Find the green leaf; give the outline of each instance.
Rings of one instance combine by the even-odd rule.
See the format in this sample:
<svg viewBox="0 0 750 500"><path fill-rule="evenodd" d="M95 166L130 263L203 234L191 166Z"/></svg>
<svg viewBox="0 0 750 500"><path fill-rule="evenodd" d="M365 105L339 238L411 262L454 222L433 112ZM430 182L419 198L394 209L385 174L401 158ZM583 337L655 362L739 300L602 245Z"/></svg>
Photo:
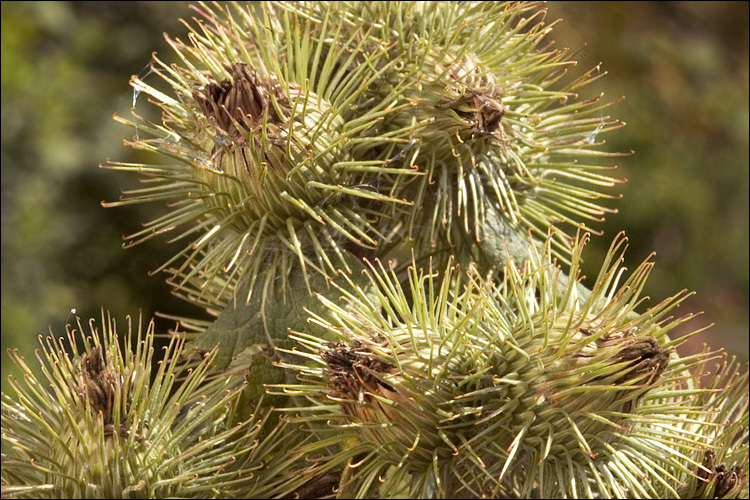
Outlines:
<svg viewBox="0 0 750 500"><path fill-rule="evenodd" d="M536 239L534 234L524 234L520 228L514 225L502 216L488 216L483 227L483 237L478 244L484 258L486 258L490 266L495 269L501 269L511 261L519 265L528 259L532 246L536 246L536 252L541 255L543 251L543 244ZM568 285L569 280L579 278L575 276L570 276L562 272L557 277L559 290L564 290ZM581 283L576 283L576 289L582 300L587 300L591 296L591 291ZM564 241L565 235L559 236L559 231L552 231L548 237L553 241ZM580 253L572 252L571 257L573 262L580 259Z"/></svg>
<svg viewBox="0 0 750 500"><path fill-rule="evenodd" d="M332 281L317 273L310 273L307 277L310 286L308 290L303 272L296 272L289 278L289 288L283 289L276 287L272 293L266 293L264 282L256 284L249 303L243 304L240 299L248 293L237 293L238 300L228 305L210 327L193 342L193 348L207 351L218 345L219 349L213 365L223 370L232 363L235 367L252 365L259 384L276 382L279 375L271 362L280 356L276 348L291 348L296 344L287 337L290 329L322 337L326 336L326 329L309 321L309 312L325 317L331 313L314 294L317 292L336 302L342 296ZM351 280L366 293L373 285L363 272L364 268L361 262L353 260L347 263L352 270Z"/></svg>
<svg viewBox="0 0 750 500"><path fill-rule="evenodd" d="M489 264L498 269L502 269L509 259L520 263L528 258L530 239L528 234L524 234L523 230L499 215L488 215L485 220L479 245Z"/></svg>

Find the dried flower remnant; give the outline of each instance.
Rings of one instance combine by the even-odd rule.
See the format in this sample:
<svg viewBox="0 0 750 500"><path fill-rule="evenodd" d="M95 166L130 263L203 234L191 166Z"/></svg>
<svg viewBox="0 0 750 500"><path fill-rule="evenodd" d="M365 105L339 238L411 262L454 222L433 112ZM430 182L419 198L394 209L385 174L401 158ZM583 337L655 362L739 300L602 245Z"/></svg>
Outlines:
<svg viewBox="0 0 750 500"><path fill-rule="evenodd" d="M670 350L664 349L654 337L638 335L637 328L609 333L600 338L597 343L600 348L615 347L620 350L609 361L615 365L621 366L620 370L597 377L593 380L620 385L629 385L638 391L642 388L652 387L657 385L662 374L668 367L670 356ZM643 392L633 395L631 390L620 393L615 397L625 402L623 409L626 413L631 412L639 395L643 396ZM591 356L582 355L584 359Z"/></svg>
<svg viewBox="0 0 750 500"><path fill-rule="evenodd" d="M628 363L625 368L626 373L620 378L616 379L614 383L624 383L633 380L649 384L655 383L668 366L670 356L668 351L662 348L654 337L626 338L619 341L626 346L614 357L612 361ZM604 338L606 343L610 338Z"/></svg>
<svg viewBox="0 0 750 500"><path fill-rule="evenodd" d="M737 495L748 482L748 474L743 471L743 467L738 465L736 466L728 467L722 464L716 467L715 486L713 494L713 498L721 499L730 495L733 496Z"/></svg>
<svg viewBox="0 0 750 500"><path fill-rule="evenodd" d="M695 496L705 498L706 493L711 492L709 498L718 499L727 497L735 499L748 482L748 475L740 465L728 466L724 464L716 465L716 453L712 450L706 450L702 464L696 471L696 475L699 481L695 492Z"/></svg>
<svg viewBox="0 0 750 500"><path fill-rule="evenodd" d="M383 363L371 355L374 354L362 344L351 346L341 342L332 342L328 344L328 349L319 353L328 366L325 375L329 378L333 390L330 395L335 398L352 398L362 401L365 391L375 392L381 387L386 390L393 391L392 387L378 378L375 374L385 375L394 371L394 367Z"/></svg>
<svg viewBox="0 0 750 500"><path fill-rule="evenodd" d="M242 63L234 63L225 67L233 79L225 79L218 83L208 83L201 89L194 90L192 94L205 116L218 133L241 146L245 141L244 136L256 130L266 119L275 124L283 123L283 119L277 112L273 104L272 98L281 106L288 107L283 94L273 80L261 76L253 69ZM239 129L245 130L244 135Z"/></svg>
<svg viewBox="0 0 750 500"><path fill-rule="evenodd" d="M496 91L494 79L491 75L482 70L478 58L473 54L466 54L460 61L454 64L448 74L449 79L456 82L451 88L452 93L459 96L455 99L446 103L439 103L434 106L439 109L451 109L469 125L477 135L492 135L496 138L502 140L503 136L501 125L501 119L508 110L502 104L502 98Z"/></svg>
<svg viewBox="0 0 750 500"><path fill-rule="evenodd" d="M697 468L696 473L697 477L704 483L710 482L715 472L715 452L712 450L707 450L704 454L703 460L701 466Z"/></svg>
<svg viewBox="0 0 750 500"><path fill-rule="evenodd" d="M101 346L95 346L90 354L83 354L81 358L81 369L79 375L79 391L94 411L102 414L105 423L112 424L112 414L114 399L121 390L118 386L121 382L123 375L117 372L115 368L107 362Z"/></svg>
<svg viewBox="0 0 750 500"><path fill-rule="evenodd" d="M556 324L560 331L567 331L562 325L570 325L568 334L572 345L560 360L550 364L548 369L540 371L532 378L540 385L539 392L558 406L583 409L591 404L609 406L612 411L619 407L623 413L631 413L639 401L651 388L658 387L660 378L669 365L670 349L665 349L656 338L642 334L639 328L602 327L598 324L599 318L592 316L582 320L575 315L569 316L562 313L558 318ZM615 392L607 391L603 392L596 403L591 402L587 394L583 394L580 401L572 394L564 404L559 393L565 393L565 386L576 378L582 387L621 387L620 391ZM592 363L601 363L609 367L598 376L594 370L586 374L579 372ZM576 422L581 428L597 427L597 422ZM566 423L561 423L558 433L561 437L567 434ZM612 421L617 421L618 417L612 417ZM553 338L558 334L550 332ZM571 328L578 323L578 328Z"/></svg>
<svg viewBox="0 0 750 500"><path fill-rule="evenodd" d="M332 471L323 473L315 477L294 492L290 497L302 499L333 498L336 496L337 490L340 480L342 471L337 469Z"/></svg>
<svg viewBox="0 0 750 500"><path fill-rule="evenodd" d="M330 342L326 350L320 352L321 359L329 366L324 372L330 388L327 394L331 399L341 402L348 413L364 422L375 423L389 422L398 415L389 408L394 404L413 409L413 404L393 387L387 383L388 376L396 373L395 367L384 362L362 343L347 344L342 342Z"/></svg>

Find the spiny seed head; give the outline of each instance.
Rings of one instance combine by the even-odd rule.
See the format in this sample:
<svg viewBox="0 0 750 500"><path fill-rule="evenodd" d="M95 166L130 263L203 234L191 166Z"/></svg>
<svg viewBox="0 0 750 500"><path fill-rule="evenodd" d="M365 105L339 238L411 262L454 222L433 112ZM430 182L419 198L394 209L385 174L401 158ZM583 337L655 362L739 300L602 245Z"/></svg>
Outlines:
<svg viewBox="0 0 750 500"><path fill-rule="evenodd" d="M531 245L527 262L507 264L502 283L491 283L474 274L469 282L461 285L453 270L430 274L412 269L408 287L401 286L395 273L374 266L369 275L381 292L375 303L353 289L348 291L349 305L343 308L322 298L335 319L311 318L340 337L336 342L324 342L303 333L294 334L305 351L292 351L316 362L311 365L284 365L300 371L301 384L281 386L288 392L315 401L303 420L322 433L333 426L336 439L353 442L329 460L352 471L342 479L342 491L355 496L406 494L410 496L465 497L527 496L538 492L542 497L670 496L695 473L692 456L697 448L710 447L721 427L714 422L735 413L746 422L747 401L738 409L747 374L731 381L733 389L720 395L711 387L703 388L688 368L716 357L708 351L695 358L678 358L666 333L692 316L675 319L666 315L687 296L683 292L640 313L634 312L651 266L647 261L620 285L623 238L616 239L590 296L581 296L577 280L567 281L553 261L549 239L541 253ZM576 243L571 276L575 276L585 237ZM712 405L696 405L697 398L716 397ZM747 426L741 425L729 433L747 436Z"/></svg>
<svg viewBox="0 0 750 500"><path fill-rule="evenodd" d="M378 102L394 88L400 88L399 100L409 105L388 112L378 130L402 139L383 151L385 158L396 164L406 163L427 175L412 177L397 185L399 196L415 202L411 206L389 205L399 214L383 223L396 222L399 232L408 236L423 253L448 247L454 255L455 247L489 237L483 229L486 220L499 216L524 237L530 228L539 239L545 239L548 227L599 221L612 209L601 205L599 199L615 197L602 191L621 181L603 174L609 168L586 160L615 155L598 149L604 143L598 135L619 128L623 124L603 114L609 104L600 103L601 96L587 100L579 99L578 91L604 75L599 66L579 76L569 77L568 70L577 64L566 50L552 49L548 38L554 23L545 25L543 4L534 2L350 2L333 12L331 20L346 19L350 26L369 26L372 36L363 40L367 50L377 51L384 45L398 64L377 74L378 83L365 91L374 93L368 102ZM303 12L310 18L321 18L325 7L315 2L299 2L284 8ZM567 261L573 239L561 231L555 232L555 246L559 258Z"/></svg>
<svg viewBox="0 0 750 500"><path fill-rule="evenodd" d="M355 42L361 28L345 34L342 27L263 5L257 13L252 5L223 7L203 4L195 9L201 16L190 29L189 42L167 38L181 62L169 65L155 57L151 69L169 85L166 93L134 76L131 83L136 90L149 95L162 114L160 123L153 123L134 114L134 121L118 119L132 126L137 134L131 146L161 155L163 161L152 164L107 163L104 167L138 173L150 182L149 187L124 193L122 200L107 206L169 200L169 212L129 238L129 246L166 232L181 231L175 238L190 242L161 268L167 270L178 292L197 289L200 294L182 293L191 301L225 305L240 291L251 290L261 274L267 290L279 286L285 292L293 270L326 274L349 269L346 260L375 250L384 238L377 228L384 204L409 202L389 196L390 183L381 180L383 162L372 155L354 155L367 144L389 142L388 137L369 137L363 133L380 123L389 100L362 110L357 103L365 89L375 81L369 72L386 52L365 53ZM392 167L390 171L413 175L407 168Z"/></svg>
<svg viewBox="0 0 750 500"><path fill-rule="evenodd" d="M747 498L749 465L748 432L749 421L748 372L741 373L737 361L722 353L717 366L711 366L716 358L703 353L693 367L693 377L701 382L702 391L694 395L691 406L702 411L686 414L676 423L674 431L667 434L653 432L651 438L666 443L683 440L686 435L699 436L698 445L685 453L690 468L677 475L680 486L674 496L681 498ZM680 399L677 391L674 398L668 404ZM680 382L675 382L675 389L680 390ZM649 404L659 404L658 400Z"/></svg>
<svg viewBox="0 0 750 500"><path fill-rule="evenodd" d="M154 324L129 332L123 337L117 334L113 318L104 317L101 333L92 320L88 336L78 320L78 331L68 326L66 338L44 340L39 355L42 377L14 351L8 351L14 363L24 372L24 380L10 380L16 396L2 394L2 497L39 498L131 498L261 496L289 494L304 483L304 476L278 472L293 469L293 463L277 449L280 443L295 442L285 421L270 430L263 427L270 413L263 410L244 420L238 418L242 377L210 377L209 365L216 351L199 361L185 366L180 359L184 354L184 340L174 336L165 351L165 358L154 367ZM264 463L272 470L264 475L259 470Z"/></svg>
<svg viewBox="0 0 750 500"><path fill-rule="evenodd" d="M347 258L382 257L403 242L420 255L436 254L444 260L495 236L484 229L488 221L499 218L524 239L528 229L544 239L548 227L601 219L609 210L597 200L613 196L599 191L619 182L601 173L608 168L579 160L610 154L598 150L598 135L622 125L606 116L598 98L580 102L576 91L601 76L598 67L578 78L566 79L566 70L575 64L564 51L550 50L543 40L549 33L540 4L483 2L441 3L299 2L263 4L259 8L200 4L187 42L168 38L180 61L172 66L155 57L151 70L169 86L165 92L135 76L131 82L136 91L146 93L163 114L155 124L134 114L133 126L137 135L131 146L161 155L163 162L132 164L110 161L105 167L140 174L150 186L126 193L110 206L168 200L168 212L128 238L127 246L170 232L188 243L160 268L169 272L177 293L199 304L227 305L239 291L248 292L263 273L266 292L278 285L287 290L291 273L322 273L327 279L340 270L350 271ZM554 247L565 261L572 239L557 230Z"/></svg>

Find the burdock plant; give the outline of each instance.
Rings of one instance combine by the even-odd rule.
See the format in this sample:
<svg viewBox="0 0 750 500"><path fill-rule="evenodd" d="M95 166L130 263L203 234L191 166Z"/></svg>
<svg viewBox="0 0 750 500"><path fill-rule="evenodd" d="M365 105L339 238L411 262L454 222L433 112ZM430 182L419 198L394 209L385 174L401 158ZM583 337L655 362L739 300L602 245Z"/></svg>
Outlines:
<svg viewBox="0 0 750 500"><path fill-rule="evenodd" d="M740 376L734 362L725 362L707 388L695 382L690 370L722 355L709 352L684 359L674 355L674 347L686 339L669 340L668 331L691 319L690 315L676 319L669 315L686 296L683 292L638 313L634 312L652 264L644 261L626 280L621 266L623 239L615 240L590 296L580 297L575 281L559 281L561 270L552 260L549 239L542 252L532 249L523 265L507 264L502 282L487 281L473 271L467 284L430 270L412 267L408 285L403 286L394 272L374 265L367 274L380 291L374 301L347 285L345 307L321 297L334 319L312 318L337 336L332 342L302 332L293 334L303 348L289 352L313 363L283 365L300 372L299 383L279 386L287 392L313 401L298 419L342 442L340 451L328 459L350 471L342 480L341 490L352 496L467 497L677 497L691 483L693 492L722 497L714 453L721 449L722 471L730 469L737 493L746 479L748 414L747 373ZM571 274L577 277L583 240L573 247ZM702 485L696 474L713 484ZM702 457L712 457L710 468Z"/></svg>
<svg viewBox="0 0 750 500"><path fill-rule="evenodd" d="M145 184L106 206L161 202L164 210L126 239L125 247L169 235L177 251L161 267L178 296L207 310L212 320L181 318L164 361L155 366L149 351L154 331L140 332L122 348L115 333L93 337L68 351L54 340L46 344L44 385L28 367L27 384L14 383L17 396L3 396L3 494L22 496L87 496L514 497L740 497L748 494L748 374L718 351L680 358L668 333L691 316L673 317L684 291L647 307L640 294L653 263L645 262L626 278L621 263L625 237L616 238L592 288L583 286L579 263L593 223L614 210L600 201L618 197L602 160L618 154L604 150L600 135L622 125L603 113L611 103L578 99L578 90L605 74L597 67L572 77L573 55L552 48L541 4L488 2L281 2L250 5L198 4L187 40L166 37L178 59L171 65L154 56L151 68L160 85L134 77L130 84L160 112L160 119L116 118L134 128L133 148L152 153L155 160L138 164L108 160L102 167L139 175Z"/></svg>
<svg viewBox="0 0 750 500"><path fill-rule="evenodd" d="M16 365L23 371L24 379L11 381L16 397L3 394L2 408L3 470L3 496L33 498L131 498L260 496L289 493L296 485L287 478L259 482L252 472L261 465L288 467L273 446L289 438L285 422L272 429L264 428L269 412L248 413L238 404L245 379L224 374L217 376L211 365L216 349L197 362L185 363L185 339L175 335L161 354L154 348L154 323L129 325L125 335L118 334L114 320L104 314L99 328L92 319L87 333L79 320L74 327L68 326L65 336L42 339L42 352L37 351L41 374L13 351L8 352Z"/></svg>

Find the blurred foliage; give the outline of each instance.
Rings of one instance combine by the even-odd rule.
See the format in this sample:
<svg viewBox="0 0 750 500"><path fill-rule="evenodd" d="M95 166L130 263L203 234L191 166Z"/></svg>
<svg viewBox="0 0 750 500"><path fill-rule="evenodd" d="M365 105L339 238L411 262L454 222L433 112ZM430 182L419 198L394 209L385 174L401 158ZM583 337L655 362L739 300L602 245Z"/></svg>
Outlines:
<svg viewBox="0 0 750 500"><path fill-rule="evenodd" d="M100 201L116 199L128 178L96 168L108 157L134 162L137 152L122 147L122 137L130 138L133 131L112 121L111 114L127 115L135 97L127 82L131 74L158 80L146 67L152 52L171 57L161 32L184 38L186 31L178 19L192 16L185 2L2 2L2 344L30 357L49 324L59 336L71 307L82 317L99 317L99 307L109 308L118 319L142 310L146 318L158 311L195 317L200 311L171 296L162 276L146 276L168 256L153 242L124 251L117 242L138 229L136 221L150 219L134 212L145 208L104 210ZM621 200L611 202L619 211L603 224L604 238L594 238L587 252L589 275L592 280L615 233L625 228L630 241L628 261L631 270L653 250L657 264L645 291L656 301L686 288L698 291L679 312L704 310L704 322L718 325L696 340L747 358L748 325L748 2L555 2L548 5L548 21L565 18L551 34L558 47L582 48L577 73L603 62L609 76L593 85L589 95L604 91L607 101L624 95L627 99L607 111L630 125L606 138L612 151L635 151L635 155L623 158L616 174L629 179ZM3 391L7 390L6 377L9 363L3 363ZM156 327L162 331L174 325L164 319Z"/></svg>
<svg viewBox="0 0 750 500"><path fill-rule="evenodd" d="M108 156L134 162L133 151L122 146L123 137L132 138L132 130L112 120L112 112L127 115L135 97L127 82L132 73L145 75L152 50L167 55L171 50L160 35L165 31L179 35L186 32L178 18L191 16L185 2L2 2L2 346L16 348L26 357L33 356L39 334L47 334L49 324L57 336L64 333L63 325L72 307L81 318L100 317L100 307L106 307L122 322L127 314L137 315L140 308L147 319L157 310L196 315L196 311L172 296L161 277L148 278L146 273L165 260L158 248L145 246L126 251L121 248L122 235L134 232L139 217L131 211L102 209L100 201L116 199L128 179L97 168ZM10 363L3 362L3 392L7 390L6 373ZM160 322L161 331L173 325L169 322Z"/></svg>
<svg viewBox="0 0 750 500"><path fill-rule="evenodd" d="M621 159L617 175L628 179L622 198L614 203L620 213L609 216L603 227L605 237L592 239L600 256L606 251L606 244L623 228L629 238L628 267L633 269L654 250L656 265L644 292L656 301L687 288L697 294L680 307L679 313L704 311L703 323L716 323L708 332L693 338L683 353L699 351L703 342L748 360L748 211L749 149L748 2L552 2L548 4L548 20L565 19L552 33L558 47L584 48L577 58L582 69L603 62L602 70L609 73L597 89L612 99L625 95L625 100L609 111L628 124L622 131L605 136L612 150L633 151L635 155ZM589 274L592 279L602 260L588 253Z"/></svg>

